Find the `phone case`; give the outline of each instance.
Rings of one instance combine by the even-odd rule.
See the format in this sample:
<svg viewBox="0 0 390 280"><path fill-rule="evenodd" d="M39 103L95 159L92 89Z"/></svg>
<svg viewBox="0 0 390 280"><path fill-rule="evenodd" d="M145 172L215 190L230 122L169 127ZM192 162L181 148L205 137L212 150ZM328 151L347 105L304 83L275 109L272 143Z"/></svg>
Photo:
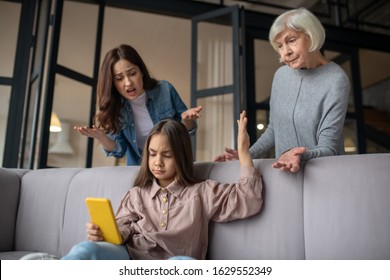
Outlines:
<svg viewBox="0 0 390 280"><path fill-rule="evenodd" d="M111 243L118 244L122 244L122 239L116 224L115 218L111 204L110 200L105 198L99 198L87 197L85 201L91 218L91 222L99 226L99 227L102 232L104 240Z"/></svg>

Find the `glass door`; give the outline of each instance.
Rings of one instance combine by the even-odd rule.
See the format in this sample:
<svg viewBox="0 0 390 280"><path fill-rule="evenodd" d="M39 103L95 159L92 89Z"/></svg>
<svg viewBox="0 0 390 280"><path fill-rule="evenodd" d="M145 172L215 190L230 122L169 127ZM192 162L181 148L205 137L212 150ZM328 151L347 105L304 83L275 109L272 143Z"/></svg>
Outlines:
<svg viewBox="0 0 390 280"><path fill-rule="evenodd" d="M28 88L28 78L30 74L30 51L32 51L34 38L33 36L36 17L36 8L39 1L0 1L0 34L1 38L0 59L1 62L0 77L0 159L3 167L14 168L20 167L20 157L23 156L20 152L20 142L23 126L23 116L26 97L26 92Z"/></svg>
<svg viewBox="0 0 390 280"><path fill-rule="evenodd" d="M200 15L192 18L192 47L191 102L191 107L203 106L202 116L198 121L198 129L193 141L196 161L211 161L217 155L223 152L224 147L236 148L237 122L240 111L244 109L245 88L244 77L244 55L243 51L244 17L244 10L236 6L231 6Z"/></svg>
<svg viewBox="0 0 390 280"><path fill-rule="evenodd" d="M54 12L54 20L51 35L50 60L47 64L47 81L42 111L42 127L40 137L38 168L55 167L91 167L94 143L92 138L85 137L73 131L73 125L84 125L91 126L96 107L96 89L101 49L101 42L103 30L104 4L100 1L95 0L82 2L66 0L57 0ZM55 121L60 124L61 129L55 130L49 128ZM85 22L85 18L94 19Z"/></svg>
<svg viewBox="0 0 390 280"><path fill-rule="evenodd" d="M37 2L36 22L34 26L34 45L31 52L32 55L30 77L28 81L28 85L26 95L26 105L24 111L22 136L21 138L19 166L22 168L26 168L33 169L36 163L36 154L38 143L38 135L40 120L40 112L44 79L44 68L46 59L45 55L47 48L48 36L51 10L52 6L52 1L48 0L42 0Z"/></svg>

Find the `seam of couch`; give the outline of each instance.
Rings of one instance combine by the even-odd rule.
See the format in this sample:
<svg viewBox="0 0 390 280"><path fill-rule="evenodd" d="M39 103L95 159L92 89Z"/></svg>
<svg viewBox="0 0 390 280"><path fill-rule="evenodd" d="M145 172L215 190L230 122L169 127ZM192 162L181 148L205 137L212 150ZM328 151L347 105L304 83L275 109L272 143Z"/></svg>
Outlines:
<svg viewBox="0 0 390 280"><path fill-rule="evenodd" d="M64 204L64 208L62 210L62 221L60 235L60 239L58 251L62 256L63 252L60 250L62 250L64 239L63 237L64 233L64 226L66 210L67 207L69 190L76 176L88 168L69 168L71 169L75 169L77 172L74 173L72 177L69 181L68 187L66 192Z"/></svg>
<svg viewBox="0 0 390 280"><path fill-rule="evenodd" d="M302 165L302 204L303 202L302 211L302 217L303 235L303 241L304 251L303 249L304 254L304 258L306 261L306 245L305 240L306 242L305 229L305 207L306 209L305 200L305 188L306 190L305 183L305 169L307 162L306 163Z"/></svg>

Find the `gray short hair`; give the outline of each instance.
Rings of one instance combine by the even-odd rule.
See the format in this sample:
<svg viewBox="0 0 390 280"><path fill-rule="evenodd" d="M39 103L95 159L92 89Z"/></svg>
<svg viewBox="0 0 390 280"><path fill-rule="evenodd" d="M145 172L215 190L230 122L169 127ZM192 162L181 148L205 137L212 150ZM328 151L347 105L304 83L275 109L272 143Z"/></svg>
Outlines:
<svg viewBox="0 0 390 280"><path fill-rule="evenodd" d="M269 41L274 49L278 51L275 41L276 37L287 28L291 29L291 30L303 32L308 35L311 42L311 46L309 49L310 52L318 50L323 46L325 39L325 31L323 26L317 17L312 13L305 8L300 8L288 11L278 16L274 21L270 29L269 36Z"/></svg>

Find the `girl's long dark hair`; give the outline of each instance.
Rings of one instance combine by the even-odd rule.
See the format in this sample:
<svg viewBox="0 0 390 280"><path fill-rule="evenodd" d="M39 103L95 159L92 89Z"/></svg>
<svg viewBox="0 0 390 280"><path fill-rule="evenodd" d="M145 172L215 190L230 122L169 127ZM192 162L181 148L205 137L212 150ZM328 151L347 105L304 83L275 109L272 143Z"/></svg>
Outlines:
<svg viewBox="0 0 390 280"><path fill-rule="evenodd" d="M167 119L161 121L154 126L146 140L143 152L140 170L134 182L134 186L144 187L152 184L154 177L150 170L148 165L149 159L149 145L152 137L158 134L165 135L167 138L176 162L176 179L179 184L183 186L189 186L200 181L194 177L193 170L193 163L194 163L192 151L191 140L187 129L184 124L171 119Z"/></svg>
<svg viewBox="0 0 390 280"><path fill-rule="evenodd" d="M126 60L139 67L143 77L143 86L145 90L150 90L156 86L157 80L151 77L145 64L141 57L135 49L129 45L122 44L118 47L112 49L106 54L101 67L97 86L98 110L95 120L97 126L105 131L105 133L118 133L121 129L120 114L122 103L122 97L116 89L113 83L113 67L115 63L122 59Z"/></svg>

